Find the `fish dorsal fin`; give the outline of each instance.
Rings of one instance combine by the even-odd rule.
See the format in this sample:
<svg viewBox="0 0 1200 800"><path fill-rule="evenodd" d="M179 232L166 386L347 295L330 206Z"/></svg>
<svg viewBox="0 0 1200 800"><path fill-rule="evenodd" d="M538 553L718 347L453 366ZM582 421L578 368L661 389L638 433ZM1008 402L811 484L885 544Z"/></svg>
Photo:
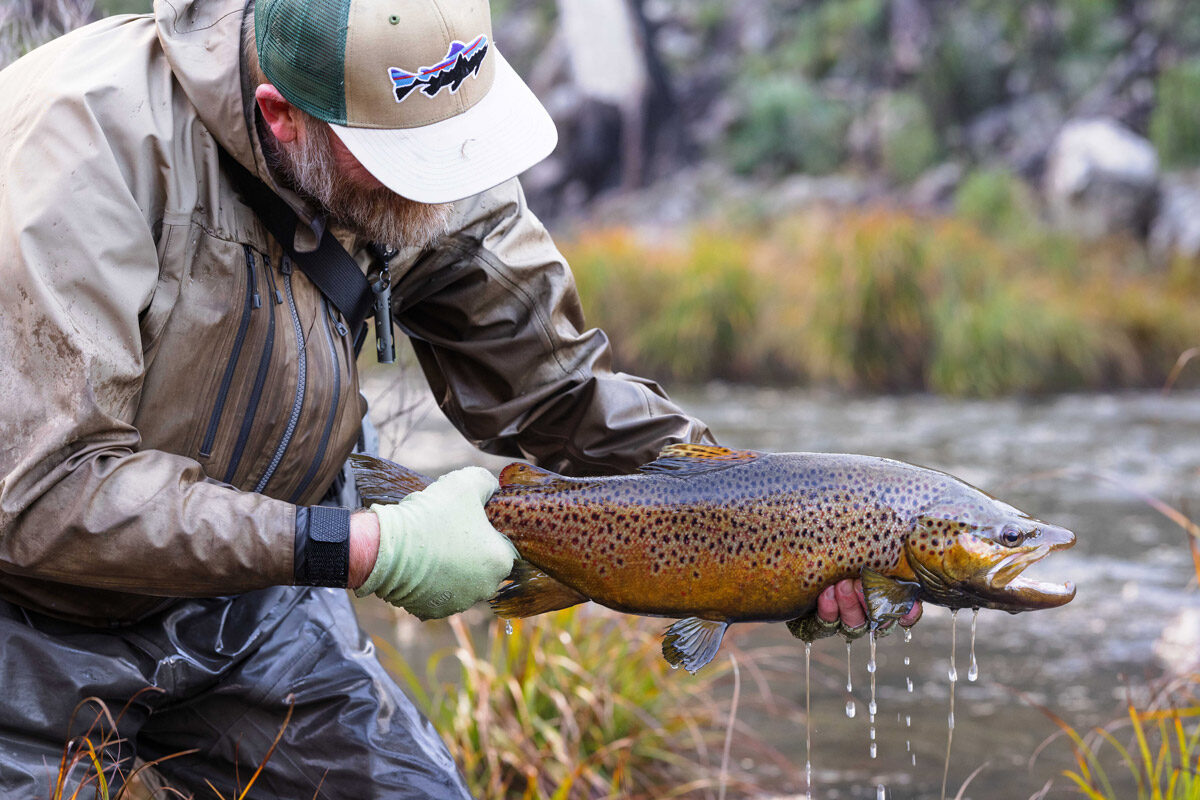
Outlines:
<svg viewBox="0 0 1200 800"><path fill-rule="evenodd" d="M524 462L514 462L503 468L500 473L499 480L501 486L515 485L522 486L537 486L550 484L562 477L558 474Z"/></svg>
<svg viewBox="0 0 1200 800"><path fill-rule="evenodd" d="M898 621L912 609L919 595L920 587L918 583L889 578L865 566L861 571L861 578L864 595L873 629Z"/></svg>
<svg viewBox="0 0 1200 800"><path fill-rule="evenodd" d="M674 667L682 666L693 674L712 659L718 650L728 625L726 621L707 620L695 617L689 617L672 624L667 630L662 643L662 651L665 659Z"/></svg>
<svg viewBox="0 0 1200 800"><path fill-rule="evenodd" d="M664 446L656 460L640 467L641 472L683 475L722 469L756 460L762 457L762 453L749 450L737 450L718 446L682 443Z"/></svg>
<svg viewBox="0 0 1200 800"><path fill-rule="evenodd" d="M430 478L396 463L364 454L351 454L349 458L352 468L355 485L366 505L396 503L411 493L427 488L433 482Z"/></svg>

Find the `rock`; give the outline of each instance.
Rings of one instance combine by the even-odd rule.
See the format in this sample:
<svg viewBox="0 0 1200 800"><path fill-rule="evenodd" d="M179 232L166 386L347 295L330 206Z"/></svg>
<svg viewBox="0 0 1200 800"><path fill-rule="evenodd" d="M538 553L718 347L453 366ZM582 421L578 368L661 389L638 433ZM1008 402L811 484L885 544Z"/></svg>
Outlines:
<svg viewBox="0 0 1200 800"><path fill-rule="evenodd" d="M1200 171L1167 175L1161 182L1157 213L1150 228L1149 245L1155 258L1161 260L1177 255L1189 258L1200 258Z"/></svg>
<svg viewBox="0 0 1200 800"><path fill-rule="evenodd" d="M1096 238L1121 231L1144 235L1153 215L1158 193L1158 159L1154 148L1147 140L1109 118L1074 119L1063 126L1050 148L1044 179L1044 191L1052 220L1060 227L1087 238Z"/></svg>
<svg viewBox="0 0 1200 800"><path fill-rule="evenodd" d="M944 162L925 171L913 184L907 194L908 202L920 209L929 209L944 208L950 204L958 187L962 181L966 172L962 164L955 162Z"/></svg>
<svg viewBox="0 0 1200 800"><path fill-rule="evenodd" d="M1200 670L1200 609L1186 608L1166 623L1160 636L1154 643L1153 652L1166 672L1175 675L1185 675Z"/></svg>

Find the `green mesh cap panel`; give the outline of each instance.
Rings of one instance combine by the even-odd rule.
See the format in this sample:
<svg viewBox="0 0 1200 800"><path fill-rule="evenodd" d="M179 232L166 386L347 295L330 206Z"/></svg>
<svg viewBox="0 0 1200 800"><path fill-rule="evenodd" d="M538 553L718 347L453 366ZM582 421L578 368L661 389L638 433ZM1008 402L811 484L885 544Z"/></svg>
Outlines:
<svg viewBox="0 0 1200 800"><path fill-rule="evenodd" d="M336 124L346 124L344 69L349 0L255 0L255 34L261 69L288 101L320 120Z"/></svg>

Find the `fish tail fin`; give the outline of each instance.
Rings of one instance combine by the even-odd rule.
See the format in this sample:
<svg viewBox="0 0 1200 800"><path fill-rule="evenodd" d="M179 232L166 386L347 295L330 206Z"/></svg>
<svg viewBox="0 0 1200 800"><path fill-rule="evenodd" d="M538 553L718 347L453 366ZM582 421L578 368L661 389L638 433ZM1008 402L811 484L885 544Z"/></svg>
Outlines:
<svg viewBox="0 0 1200 800"><path fill-rule="evenodd" d="M588 601L588 597L556 580L526 561L519 559L507 579L511 582L503 586L490 601L494 614L502 618L523 618L569 607Z"/></svg>
<svg viewBox="0 0 1200 800"><path fill-rule="evenodd" d="M665 659L674 667L682 666L693 674L712 659L718 650L729 622L689 617L672 624L667 630L662 643L662 651Z"/></svg>
<svg viewBox="0 0 1200 800"><path fill-rule="evenodd" d="M353 454L349 457L356 486L366 505L377 503L396 503L411 493L427 488L433 481L428 477L390 461L363 454Z"/></svg>

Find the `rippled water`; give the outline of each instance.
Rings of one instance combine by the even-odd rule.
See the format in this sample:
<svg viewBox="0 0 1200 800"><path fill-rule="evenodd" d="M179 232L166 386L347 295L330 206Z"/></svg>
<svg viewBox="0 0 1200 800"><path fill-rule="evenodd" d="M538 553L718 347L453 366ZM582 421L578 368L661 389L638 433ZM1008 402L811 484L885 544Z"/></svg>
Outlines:
<svg viewBox="0 0 1200 800"><path fill-rule="evenodd" d="M1026 799L1072 763L1065 740L1050 744L1030 767L1029 756L1057 729L1032 703L1042 704L1080 729L1121 716L1126 692L1200 654L1200 602L1183 531L1145 501L1149 495L1200 518L1200 393L1069 396L1037 401L957 401L923 396L861 399L815 393L712 387L675 396L687 409L708 422L724 445L780 451L856 452L896 458L948 471L1043 519L1071 528L1079 536L1075 548L1047 559L1033 574L1048 578L1070 577L1079 587L1075 601L1060 609L1017 615L985 610L978 617L976 640L978 680L958 682L949 797L981 765L964 796L979 800ZM866 709L870 685L865 640L853 648L854 693L847 696L845 648L837 638L815 643L812 652L812 764L816 798L875 797L881 784L893 800L940 796L949 706L950 613L929 606L909 645L898 635L880 640L877 650L877 758L870 758L867 714L846 717L847 699ZM465 463L502 464L504 460L478 457L438 416L419 403L416 424L385 430L383 453L434 474ZM793 647L794 678L783 682L773 672L771 690L802 710L804 698L804 649L780 625L743 625L730 630L741 646ZM802 714L767 712L750 704L739 714L804 773L805 727ZM967 670L971 614L959 614L958 665ZM803 779L780 775L780 794L804 795ZM372 384L377 409L395 392ZM1075 797L1060 778L1048 797Z"/></svg>

